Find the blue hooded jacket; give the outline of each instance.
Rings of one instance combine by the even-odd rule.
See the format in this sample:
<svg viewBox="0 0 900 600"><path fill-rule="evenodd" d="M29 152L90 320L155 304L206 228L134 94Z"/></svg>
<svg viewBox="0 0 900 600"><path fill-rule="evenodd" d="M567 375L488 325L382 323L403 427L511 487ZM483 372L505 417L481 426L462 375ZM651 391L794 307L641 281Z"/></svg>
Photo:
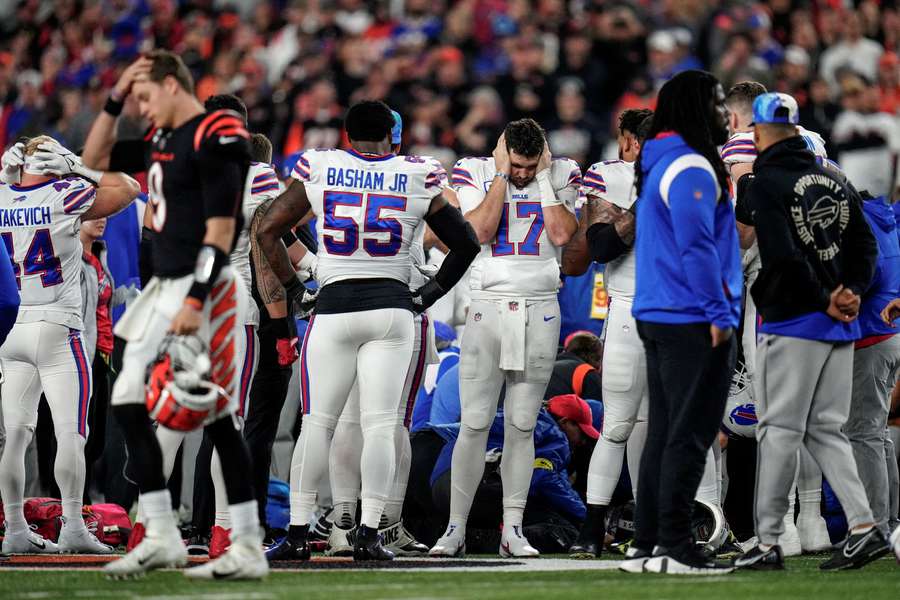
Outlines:
<svg viewBox="0 0 900 600"><path fill-rule="evenodd" d="M863 296L858 319L863 338L896 334L897 330L881 321L880 312L889 302L900 296L900 239L898 239L897 225L893 208L886 204L883 196L863 202L862 208L864 216L877 242L879 254L877 259L875 275L869 288ZM862 346L866 345L862 339Z"/></svg>
<svg viewBox="0 0 900 600"><path fill-rule="evenodd" d="M542 409L539 413L534 433L535 451L534 468L528 495L528 503L536 501L549 506L558 512L575 521L583 521L586 515L586 508L583 502L569 482L567 470L570 454L567 438L547 411ZM432 429L447 441L436 462L430 481L432 485L443 474L450 469L452 455L459 431L459 423L443 425L431 425ZM503 445L504 416L501 409L495 417L489 433L487 450L502 449Z"/></svg>
<svg viewBox="0 0 900 600"><path fill-rule="evenodd" d="M641 194L637 201L635 254L636 258L636 291L632 314L637 320L669 324L711 323L721 328L736 328L739 323L742 293L742 274L735 219L731 201L720 201L720 189L710 163L687 145L681 136L673 133L663 133L643 145L641 163L644 180Z"/></svg>

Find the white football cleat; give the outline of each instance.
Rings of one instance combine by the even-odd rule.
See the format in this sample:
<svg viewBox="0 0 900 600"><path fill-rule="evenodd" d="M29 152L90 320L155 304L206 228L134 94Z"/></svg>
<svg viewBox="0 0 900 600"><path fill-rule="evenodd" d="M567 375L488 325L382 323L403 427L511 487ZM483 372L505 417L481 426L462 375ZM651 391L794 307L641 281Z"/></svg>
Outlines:
<svg viewBox="0 0 900 600"><path fill-rule="evenodd" d="M831 542L826 523L822 516L808 517L802 515L797 518L796 527L803 553L815 553L824 552L832 550L833 545Z"/></svg>
<svg viewBox="0 0 900 600"><path fill-rule="evenodd" d="M785 516L783 521L784 525L784 532L778 539L778 544L782 549L784 557L798 556L802 554L802 549L799 532L793 520L793 515L789 513Z"/></svg>
<svg viewBox="0 0 900 600"><path fill-rule="evenodd" d="M651 559L652 554L644 550L638 548L632 545L626 552L624 560L620 562L619 569L624 572L631 573L643 573L645 564Z"/></svg>
<svg viewBox="0 0 900 600"><path fill-rule="evenodd" d="M15 554L55 554L60 552L59 547L53 542L46 539L31 529L18 533L7 532L2 543L2 554L8 555Z"/></svg>
<svg viewBox="0 0 900 600"><path fill-rule="evenodd" d="M325 556L344 557L353 557L354 543L353 534L356 529L341 529L336 522L332 527L328 537L328 541L325 551Z"/></svg>
<svg viewBox="0 0 900 600"><path fill-rule="evenodd" d="M76 524L70 524L63 519L63 524L57 543L60 553L106 554L111 554L115 551L112 547L99 541L85 526L83 522Z"/></svg>
<svg viewBox="0 0 900 600"><path fill-rule="evenodd" d="M410 532L406 529L402 520L378 531L382 536L384 545L386 549L394 553L395 556L423 556L427 554L429 550L427 546L416 540Z"/></svg>
<svg viewBox="0 0 900 600"><path fill-rule="evenodd" d="M178 530L173 524L167 531L152 533L148 531L142 541L130 552L123 557L107 564L104 568L104 573L111 578L125 578L139 576L153 569L182 567L187 564L187 550Z"/></svg>
<svg viewBox="0 0 900 600"><path fill-rule="evenodd" d="M890 537L890 544L893 551L897 559L898 563L900 563L900 527L897 527L893 532Z"/></svg>
<svg viewBox="0 0 900 600"><path fill-rule="evenodd" d="M466 548L465 545L465 531L452 524L440 539L435 544L430 550L428 554L433 557L462 558L465 557Z"/></svg>
<svg viewBox="0 0 900 600"><path fill-rule="evenodd" d="M268 574L269 566L261 546L262 540L261 536L245 535L240 540L236 539L222 556L199 566L188 569L183 572L185 576L192 579L228 580L251 580L262 579Z"/></svg>
<svg viewBox="0 0 900 600"><path fill-rule="evenodd" d="M532 546L521 532L521 526L514 526L508 527L504 526L501 538L499 553L502 558L508 558L512 557L521 558L536 558L540 556L539 551Z"/></svg>

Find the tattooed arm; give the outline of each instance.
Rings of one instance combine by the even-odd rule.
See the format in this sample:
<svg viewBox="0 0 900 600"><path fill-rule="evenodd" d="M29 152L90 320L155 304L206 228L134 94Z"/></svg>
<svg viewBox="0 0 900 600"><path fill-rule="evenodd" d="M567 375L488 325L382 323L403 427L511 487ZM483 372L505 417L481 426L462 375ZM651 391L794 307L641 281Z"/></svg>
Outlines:
<svg viewBox="0 0 900 600"><path fill-rule="evenodd" d="M255 238L262 254L266 259L273 274L285 289L286 294L291 296L291 290L302 292L297 286L303 287L296 274L281 237L305 215L311 208L303 183L294 180L290 186L271 203L257 225Z"/></svg>
<svg viewBox="0 0 900 600"><path fill-rule="evenodd" d="M634 242L635 230L635 218L632 211L623 209L601 198L590 198L587 204L588 216L588 225L586 236L591 259L600 263L607 263L621 256L629 251Z"/></svg>
<svg viewBox="0 0 900 600"><path fill-rule="evenodd" d="M280 281L272 270L266 257L261 250L258 242L256 241L260 222L269 210L275 198L268 199L261 204L254 213L250 227L251 253L256 275L256 288L271 318L281 318L287 316L287 307L285 291Z"/></svg>
<svg viewBox="0 0 900 600"><path fill-rule="evenodd" d="M581 210L578 222L578 227L575 233L563 249L561 265L561 270L564 275L571 276L576 276L584 274L590 265L591 259L587 244L586 232L589 225L588 218L588 202L585 202Z"/></svg>

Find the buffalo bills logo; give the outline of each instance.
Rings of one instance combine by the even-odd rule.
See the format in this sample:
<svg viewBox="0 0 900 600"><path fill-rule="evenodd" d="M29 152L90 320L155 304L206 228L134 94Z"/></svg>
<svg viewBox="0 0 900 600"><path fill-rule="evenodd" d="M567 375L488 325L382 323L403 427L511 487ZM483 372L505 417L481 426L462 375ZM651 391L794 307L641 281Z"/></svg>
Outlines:
<svg viewBox="0 0 900 600"><path fill-rule="evenodd" d="M509 310L513 312L518 311L519 307L519 303L515 301L512 301L508 303Z"/></svg>
<svg viewBox="0 0 900 600"><path fill-rule="evenodd" d="M737 406L730 412L729 420L736 425L743 426L749 426L756 425L758 421L755 409L755 405L751 403L741 405Z"/></svg>

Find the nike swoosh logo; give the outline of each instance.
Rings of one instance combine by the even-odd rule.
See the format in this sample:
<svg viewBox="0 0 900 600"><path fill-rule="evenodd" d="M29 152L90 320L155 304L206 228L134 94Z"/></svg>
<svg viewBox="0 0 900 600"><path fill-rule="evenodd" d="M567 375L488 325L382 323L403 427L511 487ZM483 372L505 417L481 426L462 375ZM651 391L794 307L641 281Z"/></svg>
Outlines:
<svg viewBox="0 0 900 600"><path fill-rule="evenodd" d="M851 546L849 539L843 550L844 557L850 558L854 556L858 551L861 548L865 545L869 538L872 532L869 532L860 539L855 545Z"/></svg>
<svg viewBox="0 0 900 600"><path fill-rule="evenodd" d="M554 316L544 316L543 318L544 322L548 322L554 319L556 317Z"/></svg>
<svg viewBox="0 0 900 600"><path fill-rule="evenodd" d="M213 571L213 575L214 579L224 579L229 578L233 576L238 572L236 570L227 573L223 573L215 571Z"/></svg>
<svg viewBox="0 0 900 600"><path fill-rule="evenodd" d="M34 546L42 550L46 549L46 545L43 541L39 543L31 539L27 540Z"/></svg>

